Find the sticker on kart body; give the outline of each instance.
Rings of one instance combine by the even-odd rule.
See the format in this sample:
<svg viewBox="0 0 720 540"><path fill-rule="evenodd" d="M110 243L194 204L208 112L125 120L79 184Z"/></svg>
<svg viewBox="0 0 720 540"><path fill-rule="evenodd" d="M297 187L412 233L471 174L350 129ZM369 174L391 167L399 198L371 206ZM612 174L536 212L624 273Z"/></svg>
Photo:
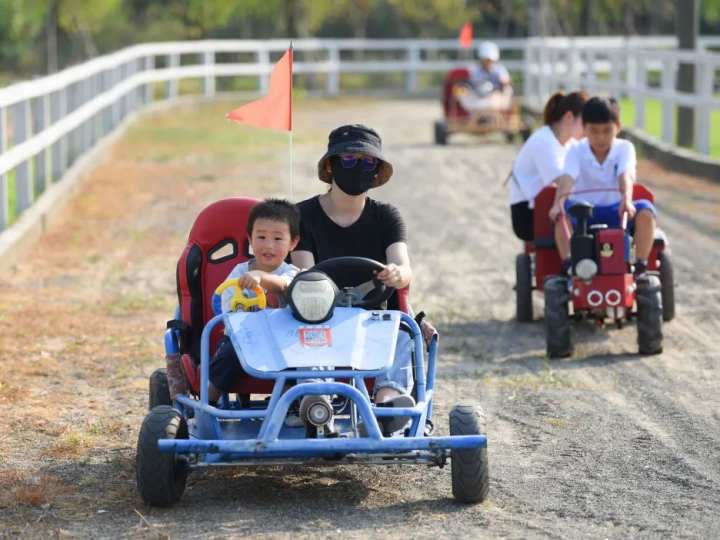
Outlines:
<svg viewBox="0 0 720 540"><path fill-rule="evenodd" d="M303 327L299 328L299 332L300 344L304 347L311 347L315 348L320 347L332 347L332 334L330 326L314 326L312 327Z"/></svg>

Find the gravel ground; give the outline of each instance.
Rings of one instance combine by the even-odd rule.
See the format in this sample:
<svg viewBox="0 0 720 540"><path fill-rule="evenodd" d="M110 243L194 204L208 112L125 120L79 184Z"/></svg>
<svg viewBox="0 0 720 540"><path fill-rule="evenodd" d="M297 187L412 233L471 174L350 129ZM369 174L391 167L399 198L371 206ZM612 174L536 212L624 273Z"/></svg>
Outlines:
<svg viewBox="0 0 720 540"><path fill-rule="evenodd" d="M485 408L492 483L486 503L463 507L451 498L449 468L387 467L225 469L192 475L182 501L171 509L145 508L134 488L134 446L146 405L146 376L162 363L161 335L174 303L174 266L194 216L209 201L228 195L260 196L285 193L286 147L255 151L251 159L220 159L201 135L191 151L181 155L153 153L130 133L88 180L87 187L71 204L62 223L40 240L29 256L0 277L0 407L0 537L160 538L283 537L409 537L716 538L720 527L720 349L713 340L720 332L720 255L720 186L641 164L640 175L656 193L662 227L670 237L676 272L677 318L665 327L665 353L652 357L637 356L633 325L620 330L576 327L577 349L572 358L555 361L545 359L542 321L521 325L514 322L514 257L521 247L511 234L503 181L517 150L499 139L456 138L446 148L431 145L432 122L440 113L437 102L389 101L302 102L296 115L295 198L300 199L323 190L313 176L328 130L342 123L359 121L375 127L384 138L386 154L395 167L395 178L374 195L397 204L408 223L414 276L412 303L427 312L442 334L435 412L436 432L447 433L447 413L456 402L470 402ZM146 122L172 126L172 116ZM534 307L538 319L543 310L539 296Z"/></svg>

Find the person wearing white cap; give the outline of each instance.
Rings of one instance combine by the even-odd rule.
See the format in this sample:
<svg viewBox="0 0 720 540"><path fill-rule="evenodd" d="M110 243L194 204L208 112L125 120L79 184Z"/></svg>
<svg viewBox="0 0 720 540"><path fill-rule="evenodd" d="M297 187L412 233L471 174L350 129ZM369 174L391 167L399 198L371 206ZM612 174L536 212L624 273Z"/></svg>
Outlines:
<svg viewBox="0 0 720 540"><path fill-rule="evenodd" d="M470 82L474 92L466 94L460 98L461 105L468 110L505 110L510 109L513 92L509 72L499 61L499 47L493 42L485 41L480 44L479 49L480 62L469 68Z"/></svg>

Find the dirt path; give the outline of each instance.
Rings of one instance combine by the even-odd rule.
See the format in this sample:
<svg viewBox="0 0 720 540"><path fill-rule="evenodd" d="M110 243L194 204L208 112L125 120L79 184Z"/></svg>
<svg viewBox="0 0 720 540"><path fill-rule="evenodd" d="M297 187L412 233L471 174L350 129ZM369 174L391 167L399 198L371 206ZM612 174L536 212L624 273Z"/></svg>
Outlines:
<svg viewBox="0 0 720 540"><path fill-rule="evenodd" d="M398 204L410 227L414 304L428 312L443 333L435 417L439 432L447 432L447 412L458 401L472 401L487 410L492 483L488 502L468 508L452 502L448 469L377 468L225 470L193 475L181 503L168 511L144 507L134 487L134 446L147 401L147 375L162 362L162 331L175 303L174 266L194 216L209 201L228 195L283 194L287 167L285 140L241 132L234 126L219 136L208 127L228 106L208 106L142 122L115 148L110 160L94 171L85 191L72 202L65 221L39 242L27 258L0 277L0 507L0 537L186 538L205 537L369 537L670 537L713 538L720 528L720 348L713 339L720 334L720 186L671 174L645 162L640 170L658 196L662 225L671 239L677 277L678 318L665 327L665 354L655 357L637 357L634 327L614 331L579 327L577 352L571 359L549 362L545 359L542 321L523 326L514 322L513 261L520 244L512 238L502 181L517 149L498 142L459 138L443 149L430 144L432 121L440 113L436 102L303 102L296 117L296 199L321 191L313 172L328 130L343 122L362 121L380 130L397 176L377 195ZM245 133L241 150L234 145L239 133Z"/></svg>

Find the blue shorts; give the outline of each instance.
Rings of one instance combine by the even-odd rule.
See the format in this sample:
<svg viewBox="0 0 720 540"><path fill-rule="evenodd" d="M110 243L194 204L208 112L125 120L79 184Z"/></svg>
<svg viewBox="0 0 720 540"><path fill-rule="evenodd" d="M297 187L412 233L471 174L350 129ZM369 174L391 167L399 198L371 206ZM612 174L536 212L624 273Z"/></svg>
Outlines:
<svg viewBox="0 0 720 540"><path fill-rule="evenodd" d="M619 213L620 202L610 205L600 205L594 206L588 225L601 224L605 224L610 228L621 228L621 221ZM633 202L637 212L644 210L649 210L656 217L656 211L652 202L645 199L638 199ZM582 201L568 199L565 203L564 208L574 227L576 226L576 220L570 215L569 210L574 204ZM634 220L631 218L628 222L628 229L633 230Z"/></svg>

